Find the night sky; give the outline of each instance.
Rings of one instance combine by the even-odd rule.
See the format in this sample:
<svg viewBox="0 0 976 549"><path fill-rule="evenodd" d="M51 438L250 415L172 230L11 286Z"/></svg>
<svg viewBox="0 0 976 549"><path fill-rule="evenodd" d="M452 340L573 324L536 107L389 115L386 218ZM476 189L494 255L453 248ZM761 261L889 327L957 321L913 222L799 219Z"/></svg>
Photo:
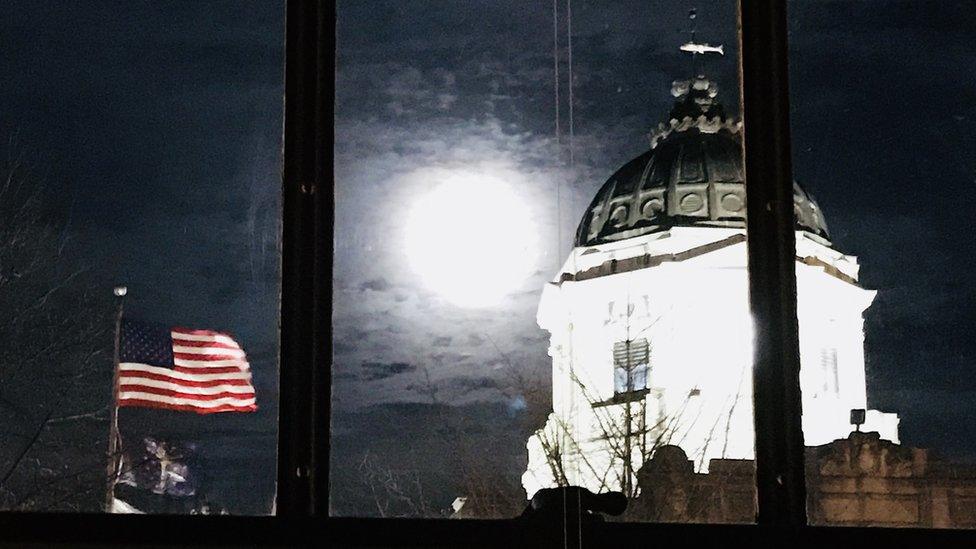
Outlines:
<svg viewBox="0 0 976 549"><path fill-rule="evenodd" d="M976 285L972 278L973 254L976 249L971 217L976 208L972 190L976 180L976 137L972 131L976 116L976 62L967 43L976 28L976 15L966 2L794 2L791 17L791 96L795 178L818 196L838 248L861 258L861 285L879 291L876 300L866 313L866 350L869 406L901 414L900 434L904 443L937 449L944 455L976 460L976 376L972 376L976 360Z"/></svg>
<svg viewBox="0 0 976 549"><path fill-rule="evenodd" d="M564 259L584 207L610 173L648 148L647 133L667 116L671 81L691 76L690 61L676 47L688 39L688 7L698 7L698 39L725 46L726 56L704 64L728 111L738 111L734 1L574 1L573 8L575 164L555 141L551 2L342 1L337 8L335 192L333 511L342 514L376 514L362 494L363 463L417 476L435 514L459 495L456 431L463 432L470 461L517 485L525 460L525 438L544 413L550 362L546 334L534 324L540 290ZM26 154L70 221L63 235L72 256L99 274L106 285L128 284L128 314L146 320L231 331L248 351L256 378L259 413L200 418L196 415L125 410L122 428L196 441L206 457L212 495L235 512L267 513L274 490L274 471L283 7L276 2L31 2L0 6L0 141ZM976 285L971 281L976 141L976 60L971 53L976 16L967 2L791 2L792 94L795 177L823 208L836 248L861 258L861 285L880 292L865 318L869 405L901 414L902 441L958 458L976 459L976 378L970 372L976 350ZM489 173L508 182L532 216L523 258L529 276L493 306L459 307L424 282L410 265L404 225L416 203L448 173ZM562 125L566 130L566 58L562 58ZM456 208L480 215L477 196ZM444 231L470 231L461 223Z"/></svg>

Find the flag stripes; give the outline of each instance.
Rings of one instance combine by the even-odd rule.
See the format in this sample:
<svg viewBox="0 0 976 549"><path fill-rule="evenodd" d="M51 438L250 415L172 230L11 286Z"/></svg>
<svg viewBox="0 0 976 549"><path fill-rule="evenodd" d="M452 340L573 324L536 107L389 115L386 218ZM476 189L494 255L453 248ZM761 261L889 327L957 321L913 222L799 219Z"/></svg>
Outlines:
<svg viewBox="0 0 976 549"><path fill-rule="evenodd" d="M209 358L205 358L197 355L188 355L192 358L183 358L186 356L178 353L174 353L174 365L190 368L208 368L236 366L248 366L247 362L240 359L233 358L216 355Z"/></svg>
<svg viewBox="0 0 976 549"><path fill-rule="evenodd" d="M135 321L123 320L120 345L118 406L161 408L206 414L221 412L248 412L256 410L256 400L246 353L229 334L207 330L194 330L183 328L167 328Z"/></svg>
<svg viewBox="0 0 976 549"><path fill-rule="evenodd" d="M201 403L213 401L219 401L227 403L245 405L249 403L244 401L253 401L254 393L239 394L227 392L221 392L214 394L197 394L178 390L164 389L140 385L122 385L120 389L120 395L128 395L124 398L146 399L152 397L163 397L177 399L182 403L197 402Z"/></svg>
<svg viewBox="0 0 976 549"><path fill-rule="evenodd" d="M185 355L183 358L191 359L202 356L209 357L215 357L217 356L228 359L239 359L244 357L244 352L237 350L233 350L226 347L201 347L174 345L174 354Z"/></svg>
<svg viewBox="0 0 976 549"><path fill-rule="evenodd" d="M225 412L251 412L256 409L254 405L244 406L221 404L206 407L206 411L202 411L203 407L198 404L186 404L168 403L164 404L154 400L142 400L134 398L128 398L126 406L132 407L157 408L178 411L189 411L203 414L207 414Z"/></svg>
<svg viewBox="0 0 976 549"><path fill-rule="evenodd" d="M247 372L240 372L228 373L208 371L205 373L195 373L200 370L196 370L186 373L142 364L130 363L120 363L120 370L127 372L127 375L133 377L149 377L155 379L161 379L149 376L162 376L166 378L177 378L186 381L196 381L203 382L217 380L229 380L242 381L250 385L251 374Z"/></svg>
<svg viewBox="0 0 976 549"><path fill-rule="evenodd" d="M175 391L190 394L204 395L223 394L253 395L253 389L248 385L234 385L223 383L216 384L212 382L204 384L198 383L187 385L187 382L179 383L174 383L170 381L141 378L136 384L130 381L120 385L120 391L126 391L127 389L138 390L141 388Z"/></svg>

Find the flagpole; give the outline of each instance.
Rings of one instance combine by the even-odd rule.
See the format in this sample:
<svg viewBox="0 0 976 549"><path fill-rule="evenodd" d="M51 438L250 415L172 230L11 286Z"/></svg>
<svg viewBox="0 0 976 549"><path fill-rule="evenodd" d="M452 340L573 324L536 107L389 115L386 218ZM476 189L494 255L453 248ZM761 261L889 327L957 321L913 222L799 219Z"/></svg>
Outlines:
<svg viewBox="0 0 976 549"><path fill-rule="evenodd" d="M124 303L124 297L127 292L126 286L116 286L113 291L114 295L118 298L117 312L115 322L113 384L113 388L109 426L109 439L107 457L106 476L107 482L105 500L105 511L111 513L113 508L114 490L117 482L119 470L119 454L121 449L119 445L118 411L120 347L121 327Z"/></svg>

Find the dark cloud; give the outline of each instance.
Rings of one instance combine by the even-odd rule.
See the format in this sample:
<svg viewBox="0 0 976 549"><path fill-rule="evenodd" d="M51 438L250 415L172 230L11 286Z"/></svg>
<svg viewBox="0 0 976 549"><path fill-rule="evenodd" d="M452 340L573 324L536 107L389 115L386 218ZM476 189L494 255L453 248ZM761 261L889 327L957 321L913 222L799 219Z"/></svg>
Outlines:
<svg viewBox="0 0 976 549"><path fill-rule="evenodd" d="M499 381L495 379L487 377L459 377L449 379L448 385L451 389L463 394L479 391L494 390L498 389L500 385Z"/></svg>
<svg viewBox="0 0 976 549"><path fill-rule="evenodd" d="M359 286L359 290L364 291L368 290L380 292L389 290L392 286L385 278L375 278L362 282Z"/></svg>
<svg viewBox="0 0 976 549"><path fill-rule="evenodd" d="M386 379L397 375L415 371L417 367L408 363L400 362L380 363L382 362L363 362L361 365L361 372L360 377L365 381L374 381Z"/></svg>
<svg viewBox="0 0 976 549"><path fill-rule="evenodd" d="M338 340L333 340L333 354L346 354L352 352L356 347L348 341Z"/></svg>
<svg viewBox="0 0 976 549"><path fill-rule="evenodd" d="M430 354L429 357L432 362L437 365L462 365L471 358L470 354L453 351L447 351L443 352L439 352Z"/></svg>
<svg viewBox="0 0 976 549"><path fill-rule="evenodd" d="M450 336L441 336L433 338L432 345L436 347L449 347L454 339Z"/></svg>
<svg viewBox="0 0 976 549"><path fill-rule="evenodd" d="M537 344L544 341L548 339L548 334L540 330L530 335L520 336L519 341L527 345L532 345Z"/></svg>
<svg viewBox="0 0 976 549"><path fill-rule="evenodd" d="M347 334L342 335L347 335L348 341L355 342L362 342L369 338L372 332L359 328L353 327L349 328Z"/></svg>

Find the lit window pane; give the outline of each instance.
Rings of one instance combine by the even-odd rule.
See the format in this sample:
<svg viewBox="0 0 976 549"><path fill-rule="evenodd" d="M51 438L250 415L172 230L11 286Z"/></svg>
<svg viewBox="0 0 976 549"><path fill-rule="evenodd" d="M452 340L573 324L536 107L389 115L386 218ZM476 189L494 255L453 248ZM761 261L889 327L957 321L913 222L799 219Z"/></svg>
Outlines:
<svg viewBox="0 0 976 549"><path fill-rule="evenodd" d="M404 3L340 3L338 15L335 175L336 210L331 512L348 516L511 517L524 512L530 497L561 486L580 486L595 492L623 491L632 501L623 521L753 522L755 514L751 389L752 339L745 238L745 197L738 104L736 6L731 0L701 9L695 16L669 2L618 2L597 5L561 0L553 6L520 2Z"/></svg>

